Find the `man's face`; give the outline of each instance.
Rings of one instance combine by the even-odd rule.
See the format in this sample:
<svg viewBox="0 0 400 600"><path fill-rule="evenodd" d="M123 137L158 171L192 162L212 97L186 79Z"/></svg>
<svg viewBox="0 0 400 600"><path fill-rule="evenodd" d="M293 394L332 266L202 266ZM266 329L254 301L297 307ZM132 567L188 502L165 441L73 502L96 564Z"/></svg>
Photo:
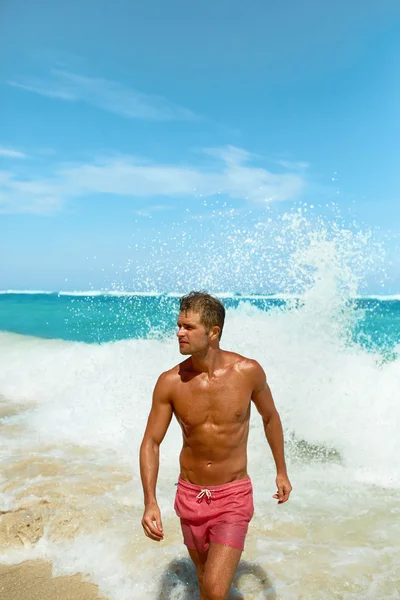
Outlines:
<svg viewBox="0 0 400 600"><path fill-rule="evenodd" d="M178 316L177 326L178 328L177 334L180 353L184 355L190 355L203 352L207 350L210 342L208 334L204 326L200 321L200 314L190 311L186 312L180 312Z"/></svg>

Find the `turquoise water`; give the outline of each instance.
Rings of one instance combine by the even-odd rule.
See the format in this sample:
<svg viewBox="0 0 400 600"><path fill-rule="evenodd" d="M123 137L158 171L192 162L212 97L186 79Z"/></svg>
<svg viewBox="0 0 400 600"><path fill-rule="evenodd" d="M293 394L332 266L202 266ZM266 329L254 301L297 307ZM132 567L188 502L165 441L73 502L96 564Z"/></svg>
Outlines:
<svg viewBox="0 0 400 600"><path fill-rule="evenodd" d="M158 338L172 334L175 329L176 315L179 305L179 298L165 295L87 295L31 294L0 294L0 330L43 338L85 342L86 343L103 343L125 339ZM400 341L400 299L358 298L347 302L347 307L353 313L352 325L347 333L353 341L369 349L391 352ZM279 309L285 311L300 307L302 302L279 298L234 296L222 298L226 309L236 309L245 302L263 312Z"/></svg>
<svg viewBox="0 0 400 600"><path fill-rule="evenodd" d="M182 360L174 333L179 299L173 295L49 294L0 294L0 451L2 470L0 481L0 509L13 525L0 528L0 561L12 563L37 558L52 561L59 573L86 572L109 600L198 600L195 574L188 560L173 507L181 439L180 429L174 419L161 448L161 460L157 491L166 535L161 547L144 538L140 525L144 507L138 469L138 453L151 402L153 388L159 374ZM325 269L325 276L298 298L223 296L227 312L221 347L257 359L265 369L284 426L288 467L294 490L289 503L279 508L272 499L275 488L273 463L258 411L252 410L247 463L255 488L255 515L251 523L236 598L298 600L396 600L399 588L400 540L399 394L400 384L400 299L350 298L331 276L333 268ZM261 590L268 579L268 592Z"/></svg>

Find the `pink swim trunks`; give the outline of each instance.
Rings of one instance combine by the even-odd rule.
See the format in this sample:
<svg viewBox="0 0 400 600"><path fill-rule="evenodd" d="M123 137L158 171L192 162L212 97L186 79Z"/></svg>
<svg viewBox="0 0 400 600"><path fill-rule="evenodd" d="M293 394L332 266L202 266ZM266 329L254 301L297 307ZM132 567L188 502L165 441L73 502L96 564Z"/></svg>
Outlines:
<svg viewBox="0 0 400 600"><path fill-rule="evenodd" d="M254 513L252 484L250 478L231 482L223 485L213 486L203 486L192 484L179 477L174 507L177 515L180 519L185 545L190 549L195 549L199 552L205 552L208 548L211 541L243 550L245 537L247 533L249 523Z"/></svg>

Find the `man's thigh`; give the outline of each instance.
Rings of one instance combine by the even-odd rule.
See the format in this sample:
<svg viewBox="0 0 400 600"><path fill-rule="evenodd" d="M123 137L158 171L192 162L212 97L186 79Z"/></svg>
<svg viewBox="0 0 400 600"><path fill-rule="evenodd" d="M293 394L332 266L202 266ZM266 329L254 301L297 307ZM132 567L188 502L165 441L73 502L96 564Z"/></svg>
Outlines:
<svg viewBox="0 0 400 600"><path fill-rule="evenodd" d="M211 542L209 549L205 567L203 583L204 590L207 594L212 593L219 598L227 598L229 593L234 575L241 557L242 551L232 547L214 542Z"/></svg>

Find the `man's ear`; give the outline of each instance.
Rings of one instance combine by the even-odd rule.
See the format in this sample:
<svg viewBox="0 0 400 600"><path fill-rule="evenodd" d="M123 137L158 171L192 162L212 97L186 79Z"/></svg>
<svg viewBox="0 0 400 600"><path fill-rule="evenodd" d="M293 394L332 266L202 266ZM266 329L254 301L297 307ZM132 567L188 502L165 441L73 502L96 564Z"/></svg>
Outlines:
<svg viewBox="0 0 400 600"><path fill-rule="evenodd" d="M219 339L219 337L221 330L219 326L213 326L210 331L211 335L211 340L215 340Z"/></svg>

